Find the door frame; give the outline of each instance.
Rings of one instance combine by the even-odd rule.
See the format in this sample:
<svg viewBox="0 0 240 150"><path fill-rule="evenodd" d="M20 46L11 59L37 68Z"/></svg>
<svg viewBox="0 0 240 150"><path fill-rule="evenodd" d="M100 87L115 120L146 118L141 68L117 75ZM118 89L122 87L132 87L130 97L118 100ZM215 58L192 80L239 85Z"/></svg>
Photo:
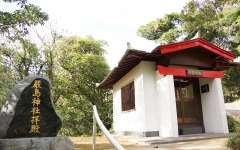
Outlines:
<svg viewBox="0 0 240 150"><path fill-rule="evenodd" d="M197 125L195 124L202 125L203 125L203 115L202 110L201 97L199 83L199 79L197 78L179 77L175 77L174 75L174 88L175 94L176 108L178 124L192 124ZM178 80L179 80L178 82L185 82L185 84L194 85L192 86L193 98L187 98L187 95L186 95L185 95L185 99L182 94L183 90L185 90L185 94L186 94L187 90L186 88L182 88L183 85L176 85L177 81ZM193 104L190 105L190 103L194 103L194 110L192 108L188 110L195 113L195 117L189 118L186 117L187 113L186 112L188 109L186 105L193 106ZM189 81L190 79L190 82L186 82ZM184 98L185 100L185 101L183 100ZM178 83L181 84L183 83ZM188 104L186 103L189 102ZM180 102L180 107L179 105ZM178 109L180 108L181 110ZM179 93L180 91L181 93ZM178 87L179 86L181 87ZM182 114L179 114L180 113ZM180 116L182 117L179 117Z"/></svg>

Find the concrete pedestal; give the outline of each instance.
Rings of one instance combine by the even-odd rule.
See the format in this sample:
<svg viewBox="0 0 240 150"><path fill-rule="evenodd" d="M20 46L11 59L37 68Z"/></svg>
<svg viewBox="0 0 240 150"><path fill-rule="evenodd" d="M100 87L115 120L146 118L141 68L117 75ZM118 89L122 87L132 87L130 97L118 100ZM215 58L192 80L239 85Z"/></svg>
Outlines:
<svg viewBox="0 0 240 150"><path fill-rule="evenodd" d="M30 149L39 150L74 150L74 145L72 141L66 137L43 137L39 138L18 138L4 139L0 139L0 150L22 150Z"/></svg>

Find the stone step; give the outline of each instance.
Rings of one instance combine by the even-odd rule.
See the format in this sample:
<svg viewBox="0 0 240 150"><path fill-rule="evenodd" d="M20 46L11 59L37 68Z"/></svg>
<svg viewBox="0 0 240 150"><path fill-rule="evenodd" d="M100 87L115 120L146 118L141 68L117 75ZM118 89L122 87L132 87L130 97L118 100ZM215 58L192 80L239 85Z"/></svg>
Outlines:
<svg viewBox="0 0 240 150"><path fill-rule="evenodd" d="M206 133L205 132L205 130L203 125L195 125L193 126L179 126L178 129L179 135L196 134Z"/></svg>

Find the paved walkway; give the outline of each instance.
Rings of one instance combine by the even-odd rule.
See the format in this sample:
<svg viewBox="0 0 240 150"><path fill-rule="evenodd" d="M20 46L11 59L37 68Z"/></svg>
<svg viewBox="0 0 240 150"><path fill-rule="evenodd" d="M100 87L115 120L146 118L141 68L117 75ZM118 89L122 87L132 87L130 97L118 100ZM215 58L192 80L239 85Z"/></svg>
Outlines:
<svg viewBox="0 0 240 150"><path fill-rule="evenodd" d="M200 140L194 141L189 141L173 143L160 144L148 145L136 147L126 148L126 150L224 150L227 148L223 146L226 140L226 138L219 138L217 139Z"/></svg>
<svg viewBox="0 0 240 150"><path fill-rule="evenodd" d="M212 133L206 133L202 134L184 135L182 135L178 137L169 138L157 137L143 137L141 138L137 137L123 136L119 136L115 135L114 137L119 141L122 141L120 140L136 143L143 146L136 147L126 148L126 150L147 150L151 149L160 150L175 150L173 149L180 150L195 150L193 149L200 150L200 149L207 150L209 149L214 150L220 150L225 149L227 148L223 146L225 142L228 137L234 135L233 133L224 134Z"/></svg>
<svg viewBox="0 0 240 150"><path fill-rule="evenodd" d="M115 138L120 141L126 141L130 142L137 143L140 145L148 145L159 144L172 143L181 142L197 140L213 139L220 138L227 138L236 134L232 133L228 133L226 134L220 133L205 133L203 134L197 134L185 135L181 135L178 137L170 137L166 138L162 137L142 137L124 136L120 136L114 135Z"/></svg>

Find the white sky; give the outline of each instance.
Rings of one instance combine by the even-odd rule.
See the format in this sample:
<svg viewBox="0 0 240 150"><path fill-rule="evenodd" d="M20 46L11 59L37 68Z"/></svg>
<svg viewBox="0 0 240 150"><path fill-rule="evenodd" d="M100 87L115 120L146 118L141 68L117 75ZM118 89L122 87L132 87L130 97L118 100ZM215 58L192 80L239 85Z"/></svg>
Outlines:
<svg viewBox="0 0 240 150"><path fill-rule="evenodd" d="M133 47L140 50L149 51L153 50L157 46L154 42L146 40L137 36L136 32L139 27L164 16L164 14L174 12L180 12L183 7L189 0L29 0L29 2L39 6L47 13L52 21L57 21L59 27L71 32L72 34L77 36L84 37L87 35L92 35L95 39L99 39L107 41L109 46L105 48L107 49L108 54L105 55L106 59L109 64L111 69L115 67L125 52L127 48L127 42L130 42ZM10 11L16 9L16 5L10 4L6 4L0 0L0 11Z"/></svg>

